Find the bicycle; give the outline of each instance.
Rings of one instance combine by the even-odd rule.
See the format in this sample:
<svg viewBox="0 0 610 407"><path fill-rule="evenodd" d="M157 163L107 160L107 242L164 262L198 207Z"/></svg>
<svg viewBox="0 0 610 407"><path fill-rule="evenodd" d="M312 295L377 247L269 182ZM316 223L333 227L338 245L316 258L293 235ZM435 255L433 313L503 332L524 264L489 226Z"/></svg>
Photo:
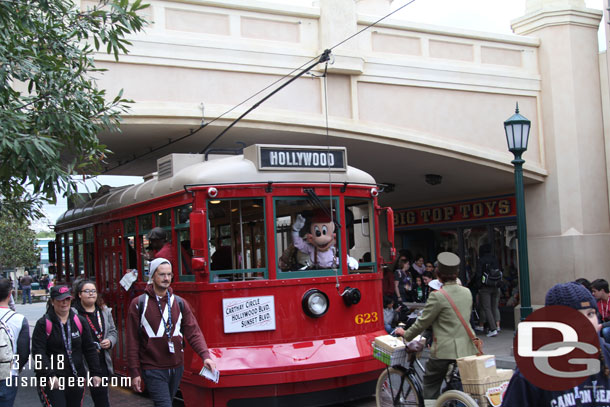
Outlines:
<svg viewBox="0 0 610 407"><path fill-rule="evenodd" d="M392 361L380 375L376 387L376 403L377 407L403 406L424 407L423 389L422 385L425 369L418 359L416 352L409 352L405 350L407 356L389 359ZM436 402L436 407L478 407L478 403L468 394L463 392L457 365L454 361L450 366L444 380L445 384L443 392Z"/></svg>

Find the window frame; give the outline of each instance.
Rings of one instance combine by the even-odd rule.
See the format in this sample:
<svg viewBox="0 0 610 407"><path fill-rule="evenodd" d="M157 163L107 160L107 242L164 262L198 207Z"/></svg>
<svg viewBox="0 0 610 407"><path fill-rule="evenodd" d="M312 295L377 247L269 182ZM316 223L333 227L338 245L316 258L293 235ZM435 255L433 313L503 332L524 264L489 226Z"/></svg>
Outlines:
<svg viewBox="0 0 610 407"><path fill-rule="evenodd" d="M266 200L264 197L232 197L228 198L206 200L206 217L208 232L208 253L210 253L212 237L213 235L215 240L224 239L219 228L218 233L212 232L215 228L211 225L210 212L210 206L219 204L214 204L209 201L213 200L217 200L221 202L228 201L260 201L260 207L263 220L263 225L264 249L261 254L265 261L265 267L260 268L212 270L211 267L212 263L211 259L212 255L208 254L209 258L207 263L210 265L209 274L209 283L221 283L228 282L235 283L244 281L261 280L269 280L269 274L268 243L267 229ZM228 274L244 276L241 280L236 280L218 281L219 276ZM247 274L258 274L262 272L262 276L250 276L246 277ZM229 226L229 233L231 224L224 225L218 225L218 227ZM243 248L244 242L241 242Z"/></svg>
<svg viewBox="0 0 610 407"><path fill-rule="evenodd" d="M192 202L187 204L172 208L174 223L174 230L176 234L176 246L178 270L178 281L183 282L195 282L195 275L191 268L191 274L187 274L183 273L183 259L180 234L185 231L187 232L187 240L191 240L190 233L190 218L184 223L178 223L180 218L179 213L182 209L190 207L190 212L192 212L193 206ZM191 250L191 260L192 258L192 248Z"/></svg>
<svg viewBox="0 0 610 407"><path fill-rule="evenodd" d="M340 254L338 258L339 261L336 270L331 268L329 269L307 270L287 271L282 271L279 265L279 258L282 253L278 253L277 246L277 238L278 234L277 227L277 201L284 200L292 200L307 201L307 197L301 196L273 196L273 217L274 245L275 253L274 260L276 268L276 280L304 278L326 277L338 275L342 275L342 257L341 253L342 241L341 242L342 234L340 233L344 228L338 228L338 235L336 241L336 247ZM320 196L320 200L323 202L332 200L332 207L336 212L337 223L341 223L340 221L341 217L339 196Z"/></svg>

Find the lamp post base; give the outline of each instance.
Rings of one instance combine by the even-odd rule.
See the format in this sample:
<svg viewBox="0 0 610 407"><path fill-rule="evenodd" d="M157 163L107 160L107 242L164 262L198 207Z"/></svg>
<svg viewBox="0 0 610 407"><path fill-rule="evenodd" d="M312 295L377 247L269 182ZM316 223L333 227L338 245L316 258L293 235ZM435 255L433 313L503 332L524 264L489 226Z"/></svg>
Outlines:
<svg viewBox="0 0 610 407"><path fill-rule="evenodd" d="M524 307L520 307L520 321L522 321L526 319L533 311L533 309L531 306L528 306Z"/></svg>
<svg viewBox="0 0 610 407"><path fill-rule="evenodd" d="M518 324L521 322L534 311L535 311L543 307L543 305L534 305L530 307L524 307L522 308L520 304L514 307L514 314L513 314L515 326L515 330L518 329Z"/></svg>

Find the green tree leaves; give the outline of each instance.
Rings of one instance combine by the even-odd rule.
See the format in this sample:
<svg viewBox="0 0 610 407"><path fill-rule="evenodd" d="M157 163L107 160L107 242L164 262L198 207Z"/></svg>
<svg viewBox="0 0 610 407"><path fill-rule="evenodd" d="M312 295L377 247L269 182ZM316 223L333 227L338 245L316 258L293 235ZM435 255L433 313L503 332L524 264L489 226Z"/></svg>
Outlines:
<svg viewBox="0 0 610 407"><path fill-rule="evenodd" d="M9 213L19 219L42 217L40 209L42 202L55 203L58 194L70 195L76 191L76 182L71 176L77 174L96 174L109 152L96 136L103 130L117 131L121 113L126 111L130 102L121 95L108 96L104 90L98 88L92 75L102 70L96 68L93 60L94 52L101 49L113 54L116 60L131 45L126 36L144 29L145 21L137 12L149 6L138 0L130 3L126 0L102 0L93 9L77 10L72 0L0 0L0 214Z"/></svg>
<svg viewBox="0 0 610 407"><path fill-rule="evenodd" d="M0 216L0 235L2 238L0 241L0 269L23 267L30 267L38 264L40 256L40 250L37 246L35 232L29 228L29 223L18 221L6 216Z"/></svg>

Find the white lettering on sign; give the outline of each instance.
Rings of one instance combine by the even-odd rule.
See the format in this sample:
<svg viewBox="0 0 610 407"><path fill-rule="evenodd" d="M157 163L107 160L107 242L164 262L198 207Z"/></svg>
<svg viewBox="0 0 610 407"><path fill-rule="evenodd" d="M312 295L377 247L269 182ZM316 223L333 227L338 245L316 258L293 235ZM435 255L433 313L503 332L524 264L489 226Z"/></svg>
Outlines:
<svg viewBox="0 0 610 407"><path fill-rule="evenodd" d="M250 332L257 331L276 330L274 300L274 296L263 296L260 297L227 298L223 299L223 307L224 333Z"/></svg>
<svg viewBox="0 0 610 407"><path fill-rule="evenodd" d="M336 169L345 169L344 151L300 151L261 149L262 160L261 163L262 168L278 168L295 169L302 168L319 169L327 168Z"/></svg>

